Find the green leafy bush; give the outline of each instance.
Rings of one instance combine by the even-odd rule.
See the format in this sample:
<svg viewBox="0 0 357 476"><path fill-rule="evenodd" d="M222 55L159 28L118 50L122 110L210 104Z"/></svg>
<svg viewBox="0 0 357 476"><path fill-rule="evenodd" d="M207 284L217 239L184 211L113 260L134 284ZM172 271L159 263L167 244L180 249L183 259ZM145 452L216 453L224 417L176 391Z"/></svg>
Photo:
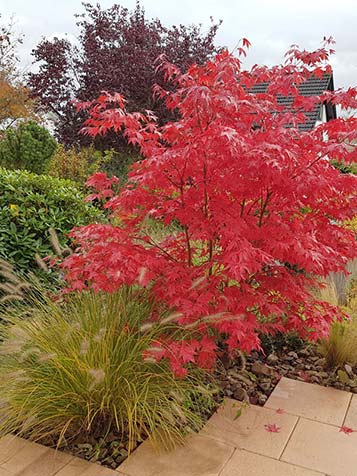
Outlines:
<svg viewBox="0 0 357 476"><path fill-rule="evenodd" d="M53 250L49 241L49 228L53 228L57 232L61 245L66 246L68 242L67 234L75 226L103 220L103 214L91 204L83 203L84 195L73 182L57 179L43 175L37 175L24 171L12 171L0 168L0 256L8 260L20 270L28 271L36 268L35 257L36 253L42 256L53 254Z"/></svg>
<svg viewBox="0 0 357 476"><path fill-rule="evenodd" d="M350 173L351 174L357 174L357 164L354 163L350 164L343 163L336 160L332 160L331 162L333 166L339 170L340 170L341 173L346 174Z"/></svg>
<svg viewBox="0 0 357 476"><path fill-rule="evenodd" d="M77 150L74 148L66 149L60 145L52 157L49 164L48 171L49 175L60 178L70 179L82 185L84 185L89 176L99 171L105 172L109 175L115 175L120 178L122 183L126 181L127 177L127 173L130 165L137 158L117 152L113 150L107 150L103 152L96 150L93 146L87 147Z"/></svg>
<svg viewBox="0 0 357 476"><path fill-rule="evenodd" d="M104 167L105 163L110 161L111 157L110 152L103 154L93 148L95 147L84 147L78 151L74 148L66 149L60 144L50 161L48 171L49 175L59 178L70 179L82 185L84 185L88 177L94 173L100 170Z"/></svg>
<svg viewBox="0 0 357 476"><path fill-rule="evenodd" d="M66 303L53 302L44 295L34 294L32 307L24 306L28 317L23 320L21 306L12 312L7 309L2 316L6 323L1 330L4 339L0 347L0 399L1 403L0 436L15 432L37 441L50 438L59 447L64 439L73 441L78 436L106 435L110 432L129 440L129 452L136 440L147 437L167 447L180 440L190 430L198 430L202 425L201 413L213 404L212 393L204 382L207 377L204 371L190 367L187 377L180 379L174 377L168 363L164 361L157 362L145 354L165 332L176 333L171 323L148 325L153 314L161 313L143 290L124 287L112 294L89 292L67 296Z"/></svg>
<svg viewBox="0 0 357 476"><path fill-rule="evenodd" d="M45 173L50 159L57 147L57 142L45 128L33 121L22 122L18 127L8 129L0 143L0 165L9 169L25 169L31 172L38 173Z"/></svg>

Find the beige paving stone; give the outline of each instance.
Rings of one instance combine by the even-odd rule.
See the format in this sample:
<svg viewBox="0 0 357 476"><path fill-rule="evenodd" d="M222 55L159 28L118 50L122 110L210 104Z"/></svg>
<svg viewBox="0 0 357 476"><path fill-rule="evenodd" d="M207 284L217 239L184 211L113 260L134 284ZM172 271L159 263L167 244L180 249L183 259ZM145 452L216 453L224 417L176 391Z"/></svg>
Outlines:
<svg viewBox="0 0 357 476"><path fill-rule="evenodd" d="M90 463L87 469L87 470L80 474L80 476L118 476L118 473L113 470L110 469L96 464Z"/></svg>
<svg viewBox="0 0 357 476"><path fill-rule="evenodd" d="M26 440L10 435L0 438L0 465L9 459L13 456L19 453L26 444Z"/></svg>
<svg viewBox="0 0 357 476"><path fill-rule="evenodd" d="M91 463L88 462L84 460L78 458L74 458L56 474L56 476L82 476L83 474L88 468Z"/></svg>
<svg viewBox="0 0 357 476"><path fill-rule="evenodd" d="M220 476L322 476L322 473L303 468L260 455L242 450L236 450L236 451L225 467Z"/></svg>
<svg viewBox="0 0 357 476"><path fill-rule="evenodd" d="M301 418L298 423L290 440L281 458L282 461L312 469L331 476L357 476L357 433L347 434L340 432L338 427L314 421Z"/></svg>
<svg viewBox="0 0 357 476"><path fill-rule="evenodd" d="M84 460L74 457L71 461L56 474L56 476L89 476L93 475L104 476L130 476L123 473L118 470L111 470L93 463L90 463Z"/></svg>
<svg viewBox="0 0 357 476"><path fill-rule="evenodd" d="M15 476L11 473L10 473L7 471L1 468L0 469L0 476Z"/></svg>
<svg viewBox="0 0 357 476"><path fill-rule="evenodd" d="M65 453L51 449L46 449L48 450L37 459L27 466L25 469L18 473L16 473L16 476L34 476L42 474L48 476L53 476L71 461L74 457Z"/></svg>
<svg viewBox="0 0 357 476"><path fill-rule="evenodd" d="M17 452L12 454L12 456L1 464L2 468L14 474L21 473L24 469L46 453L49 449L47 447L25 440L25 443L21 450Z"/></svg>
<svg viewBox="0 0 357 476"><path fill-rule="evenodd" d="M352 398L346 417L344 424L344 425L353 429L357 432L357 396L356 394L352 396Z"/></svg>
<svg viewBox="0 0 357 476"><path fill-rule="evenodd" d="M148 441L144 442L123 464L119 466L118 470L132 476L218 476L225 465L233 453L234 448L216 440L198 435L193 435L188 437L185 446L178 448L171 452L161 453L157 454Z"/></svg>
<svg viewBox="0 0 357 476"><path fill-rule="evenodd" d="M282 408L288 413L300 416L325 423L339 426L342 425L352 394L335 389L298 381L286 378L282 378L265 404L264 408L270 408L275 409Z"/></svg>
<svg viewBox="0 0 357 476"><path fill-rule="evenodd" d="M202 432L202 434L227 443L237 448L244 449L275 458L279 458L297 422L298 417L294 415L276 413L275 410L254 406L243 408L241 414L237 419L237 412L240 407L239 402L233 400L227 399L224 405L220 408L216 414L212 416ZM268 425L276 425L278 432L270 432L266 430Z"/></svg>

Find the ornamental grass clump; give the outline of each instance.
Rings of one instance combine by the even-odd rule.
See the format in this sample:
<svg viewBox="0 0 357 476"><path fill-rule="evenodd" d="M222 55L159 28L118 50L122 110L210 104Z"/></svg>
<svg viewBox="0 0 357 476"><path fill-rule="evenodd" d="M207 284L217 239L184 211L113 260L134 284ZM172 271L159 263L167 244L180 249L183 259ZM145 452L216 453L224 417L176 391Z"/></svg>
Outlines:
<svg viewBox="0 0 357 476"><path fill-rule="evenodd" d="M335 322L331 326L328 339L321 340L320 349L326 360L326 366L331 369L334 368L342 368L347 363L354 365L357 365L357 322L355 318L350 321Z"/></svg>
<svg viewBox="0 0 357 476"><path fill-rule="evenodd" d="M351 319L344 319L339 322L335 322L331 325L328 338L320 341L320 349L326 360L326 366L329 368L342 368L347 363L353 365L357 365L357 292L356 281L352 278L347 294L347 305L343 308ZM322 298L331 303L337 305L337 296L336 289L332 280L328 280L326 287L322 291Z"/></svg>
<svg viewBox="0 0 357 476"><path fill-rule="evenodd" d="M155 443L169 447L180 441L187 432L198 430L203 423L199 412L213 404L212 391L207 385L205 372L191 368L185 377L178 379L174 377L169 365L164 358L159 363L149 355L158 340L165 334L176 332L171 324L153 324L147 322L157 310L145 292L125 286L111 294L87 292L68 295L64 303L54 302L42 294L33 293L32 306L24 320L20 308L4 311L2 318L5 322L1 327L2 340L0 347L0 400L1 406L0 435L15 433L36 441L48 442L59 447L86 435L91 438L104 437L113 432L129 443L129 453L137 442L149 436Z"/></svg>

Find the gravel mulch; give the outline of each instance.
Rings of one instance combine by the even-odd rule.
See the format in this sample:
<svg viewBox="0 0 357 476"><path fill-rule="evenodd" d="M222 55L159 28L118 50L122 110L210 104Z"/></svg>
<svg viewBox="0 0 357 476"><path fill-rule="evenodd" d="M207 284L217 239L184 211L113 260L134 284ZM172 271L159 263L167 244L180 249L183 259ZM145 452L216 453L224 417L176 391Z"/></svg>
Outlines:
<svg viewBox="0 0 357 476"><path fill-rule="evenodd" d="M327 369L325 359L321 354L317 345L304 343L300 341L298 347L292 350L290 345L284 346L278 350L272 349L268 352L263 353L254 351L247 357L244 363L240 357L237 361L228 361L219 365L216 374L219 385L222 389L224 396L257 405L263 406L282 376L324 386L330 386L338 389L357 393L357 366L346 364L343 368Z"/></svg>

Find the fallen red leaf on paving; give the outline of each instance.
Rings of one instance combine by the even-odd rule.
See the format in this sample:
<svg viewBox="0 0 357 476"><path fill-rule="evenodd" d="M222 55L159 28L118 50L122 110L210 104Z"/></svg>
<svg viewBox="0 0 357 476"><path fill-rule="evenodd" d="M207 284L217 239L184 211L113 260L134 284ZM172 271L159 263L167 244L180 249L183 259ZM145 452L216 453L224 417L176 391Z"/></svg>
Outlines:
<svg viewBox="0 0 357 476"><path fill-rule="evenodd" d="M276 433L280 432L280 429L282 429L275 424L266 424L265 426L264 424L266 431L274 433Z"/></svg>
<svg viewBox="0 0 357 476"><path fill-rule="evenodd" d="M285 412L285 410L281 408L278 408L276 411L277 414L284 414Z"/></svg>
<svg viewBox="0 0 357 476"><path fill-rule="evenodd" d="M346 426L342 426L339 431L344 433L348 435L354 432L355 431L351 428Z"/></svg>
<svg viewBox="0 0 357 476"><path fill-rule="evenodd" d="M300 371L298 374L304 381L309 383L310 381L311 383L311 376L307 373L303 371Z"/></svg>

